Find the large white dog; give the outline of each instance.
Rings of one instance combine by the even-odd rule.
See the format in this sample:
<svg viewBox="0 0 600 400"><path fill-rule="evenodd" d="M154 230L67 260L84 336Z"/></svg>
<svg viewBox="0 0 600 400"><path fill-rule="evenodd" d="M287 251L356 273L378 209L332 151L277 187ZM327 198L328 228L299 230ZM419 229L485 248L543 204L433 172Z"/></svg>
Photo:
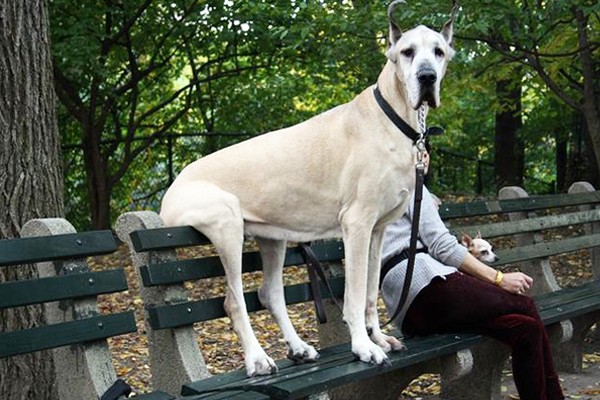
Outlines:
<svg viewBox="0 0 600 400"><path fill-rule="evenodd" d="M241 255L244 235L256 238L262 255L264 277L259 297L281 328L291 358L312 362L319 357L317 351L298 337L287 314L282 285L282 268L287 240L301 242L342 236L345 247L346 273L343 315L350 331L352 352L362 361L383 364L389 363L386 352L403 348L402 342L381 332L376 308L383 231L386 225L404 214L415 183L415 147L412 140L405 136L384 113L374 98L374 87L369 87L351 101L297 125L265 134L206 156L186 167L165 194L160 215L168 226L190 225L207 236L219 252L227 277L225 308L242 343L248 376L276 372L276 365L259 344L251 328L243 295ZM398 0L389 5L389 47L386 54L388 60L377 81L381 93L397 114L413 127L417 127L417 110L425 101L431 108L439 105L440 84L454 51L451 46L454 14L439 33L421 25L403 34L392 18L393 11L402 0Z"/></svg>

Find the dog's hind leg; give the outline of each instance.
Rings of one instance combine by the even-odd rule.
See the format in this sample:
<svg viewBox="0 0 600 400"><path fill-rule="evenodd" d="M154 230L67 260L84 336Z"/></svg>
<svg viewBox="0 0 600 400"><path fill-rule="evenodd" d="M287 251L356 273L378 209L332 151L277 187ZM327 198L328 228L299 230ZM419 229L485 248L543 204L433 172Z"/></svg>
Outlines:
<svg viewBox="0 0 600 400"><path fill-rule="evenodd" d="M373 231L369 255L369 260L367 288L367 296L366 319L367 328L370 334L371 340L381 347L385 352L401 350L405 347L402 342L394 337L382 333L380 326L377 305L378 296L382 246L385 227L377 228Z"/></svg>
<svg viewBox="0 0 600 400"><path fill-rule="evenodd" d="M260 250L263 266L263 283L258 293L260 301L270 312L281 329L284 338L288 349L288 358L300 362L313 362L320 356L313 346L309 345L300 338L292 324L287 311L284 294L282 273L286 249L286 242L279 240L272 240L261 238L257 238Z"/></svg>
<svg viewBox="0 0 600 400"><path fill-rule="evenodd" d="M270 374L277 370L276 365L260 345L251 327L244 297L242 279L242 255L244 239L244 222L241 208L238 198L214 185L203 182L194 182L193 185L186 186L171 195L168 203L163 202L163 209L160 214L168 225L191 225L196 229L206 235L215 246L225 270L227 285L224 307L232 322L233 327L239 338L245 354L245 366L249 376Z"/></svg>

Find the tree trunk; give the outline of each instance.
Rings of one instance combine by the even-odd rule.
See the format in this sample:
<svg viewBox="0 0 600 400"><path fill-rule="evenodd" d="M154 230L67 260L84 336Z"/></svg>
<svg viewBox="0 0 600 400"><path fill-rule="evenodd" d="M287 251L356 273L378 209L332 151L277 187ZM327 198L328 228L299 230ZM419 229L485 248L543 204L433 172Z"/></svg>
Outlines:
<svg viewBox="0 0 600 400"><path fill-rule="evenodd" d="M495 134L494 141L495 145L494 156L494 162L496 185L497 189L507 186L515 185L522 186L523 170L524 165L522 143L518 138L518 132L522 125L521 116L521 92L520 79L514 78L497 80L496 87L496 91L500 109L496 112L495 123Z"/></svg>
<svg viewBox="0 0 600 400"><path fill-rule="evenodd" d="M0 239L16 237L25 221L34 218L63 216L63 180L56 114L49 40L47 2L43 0L16 1L12 0L0 0ZM54 367L48 351L0 360L0 399L22 400L29 399L44 400L57 398L54 382ZM13 331L43 323L43 316L40 307L31 306L5 311L0 310L0 332ZM27 279L37 274L32 266L22 266L18 268L0 268L0 282L17 279Z"/></svg>
<svg viewBox="0 0 600 400"><path fill-rule="evenodd" d="M567 182L568 149L568 142L560 130L555 132L556 148L556 182L555 187L556 191L560 193L564 192L568 189Z"/></svg>
<svg viewBox="0 0 600 400"><path fill-rule="evenodd" d="M91 225L93 229L110 229L111 222L110 217L110 196L112 188L109 185L109 180L108 161L102 153L101 139L102 141L101 129L96 128L93 121L87 121L83 126L84 135L83 144L83 151L88 193L88 197L90 201Z"/></svg>
<svg viewBox="0 0 600 400"><path fill-rule="evenodd" d="M595 155L596 167L596 171L600 171L600 97L597 90L597 79L598 63L591 51L593 51L588 39L588 29L591 29L588 19L581 8L574 8L574 14L577 20L578 40L580 48L579 56L583 78L583 96L581 109L584 116L590 141Z"/></svg>

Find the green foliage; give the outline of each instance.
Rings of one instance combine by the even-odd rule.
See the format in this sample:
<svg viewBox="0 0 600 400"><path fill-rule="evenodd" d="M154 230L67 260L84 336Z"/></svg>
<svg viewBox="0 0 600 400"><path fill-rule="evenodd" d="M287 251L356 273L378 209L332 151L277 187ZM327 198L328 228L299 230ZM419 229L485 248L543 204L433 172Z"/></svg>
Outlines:
<svg viewBox="0 0 600 400"><path fill-rule="evenodd" d="M331 1L196 1L190 0L156 1L76 2L72 0L50 0L53 53L61 103L60 126L64 143L90 145L94 128L103 144L89 150L91 154L100 154L112 185L111 205L113 217L129 209L158 208L161 194L168 184L169 167L176 173L193 159L253 135L288 126L347 101L375 81L384 63L387 32L387 3L380 0ZM598 3L583 0L542 2L498 0L464 0L455 26L457 54L444 81L441 109L431 111L429 124L445 126L447 134L434 140L434 145L489 162L493 160L494 112L499 108L495 92L495 80L513 74L517 65L527 65L527 56L533 48L548 56L543 58L545 70L571 98L579 96L573 83L581 80L573 51L578 45L571 10L577 4L589 15L591 40L598 43ZM526 153L526 174L547 182L555 180L552 147L554 138L572 134L570 111L533 68L525 70L523 81L524 126L521 133ZM66 178L69 217L84 227L89 217L89 188L94 185L80 149L65 150ZM451 1L411 0L397 10L396 19L404 30L422 23L439 30L450 15ZM459 174L458 187L441 184L437 193L449 190L473 191L477 162L468 162L471 172ZM209 135L172 139L173 156L168 160L168 133L180 135L192 132L213 133ZM219 133L239 133L244 135L215 135ZM451 176L451 165L443 166ZM535 191L545 185L531 186Z"/></svg>

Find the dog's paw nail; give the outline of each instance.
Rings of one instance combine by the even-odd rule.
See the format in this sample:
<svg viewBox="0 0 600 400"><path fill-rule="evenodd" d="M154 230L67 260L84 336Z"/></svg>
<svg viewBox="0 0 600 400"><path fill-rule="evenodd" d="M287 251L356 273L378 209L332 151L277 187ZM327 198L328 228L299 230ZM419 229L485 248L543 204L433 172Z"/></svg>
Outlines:
<svg viewBox="0 0 600 400"><path fill-rule="evenodd" d="M302 356L299 355L290 350L287 354L287 358L295 362L298 362L302 360Z"/></svg>

